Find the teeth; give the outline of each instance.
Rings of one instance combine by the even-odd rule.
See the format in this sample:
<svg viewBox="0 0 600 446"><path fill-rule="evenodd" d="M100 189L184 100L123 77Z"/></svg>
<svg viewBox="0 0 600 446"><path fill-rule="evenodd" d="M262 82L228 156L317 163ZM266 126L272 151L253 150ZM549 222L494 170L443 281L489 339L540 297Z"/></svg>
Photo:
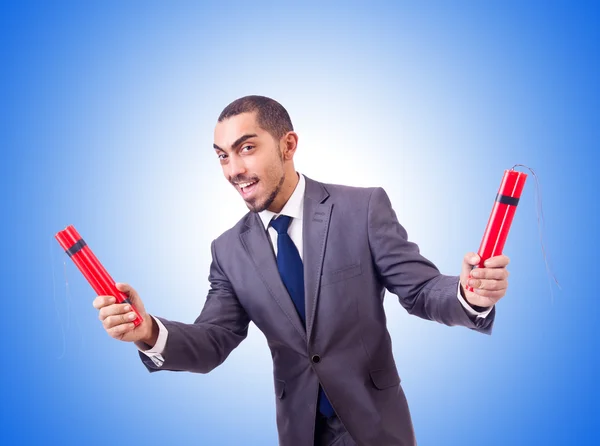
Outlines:
<svg viewBox="0 0 600 446"><path fill-rule="evenodd" d="M247 187L256 183L256 181L252 182L246 183L239 183L238 185L243 189Z"/></svg>

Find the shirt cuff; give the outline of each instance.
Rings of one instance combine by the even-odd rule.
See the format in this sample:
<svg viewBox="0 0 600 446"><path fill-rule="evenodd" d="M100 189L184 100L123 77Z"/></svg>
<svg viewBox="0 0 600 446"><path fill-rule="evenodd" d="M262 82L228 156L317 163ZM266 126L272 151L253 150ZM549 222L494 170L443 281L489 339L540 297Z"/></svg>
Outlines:
<svg viewBox="0 0 600 446"><path fill-rule="evenodd" d="M162 322L158 318L151 316L156 322L159 328L159 332L156 343L151 349L145 350L141 347L142 345L147 346L147 344L140 343L136 343L136 345L140 351L149 357L157 367L161 367L164 361L162 354L164 352L168 335L168 331Z"/></svg>
<svg viewBox="0 0 600 446"><path fill-rule="evenodd" d="M480 317L478 318L483 318L487 317L490 312L492 311L493 307L493 306L486 310L482 312L477 311L470 306L467 301L463 298L461 293L460 290L461 285L459 280L457 294L458 299L463 306L470 315Z"/></svg>

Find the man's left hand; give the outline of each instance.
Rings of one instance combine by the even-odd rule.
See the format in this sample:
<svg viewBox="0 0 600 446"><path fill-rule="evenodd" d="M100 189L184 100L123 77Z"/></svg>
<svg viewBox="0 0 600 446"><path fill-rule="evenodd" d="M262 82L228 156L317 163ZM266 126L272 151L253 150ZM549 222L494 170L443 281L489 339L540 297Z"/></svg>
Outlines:
<svg viewBox="0 0 600 446"><path fill-rule="evenodd" d="M472 268L480 263L480 257L476 254L471 252L465 255L460 276L461 292L466 301L473 306L482 307L491 307L505 295L508 284L508 280L509 273L506 267L509 262L509 258L503 255L492 257L485 261L483 268ZM473 292L467 291L467 286L473 287Z"/></svg>

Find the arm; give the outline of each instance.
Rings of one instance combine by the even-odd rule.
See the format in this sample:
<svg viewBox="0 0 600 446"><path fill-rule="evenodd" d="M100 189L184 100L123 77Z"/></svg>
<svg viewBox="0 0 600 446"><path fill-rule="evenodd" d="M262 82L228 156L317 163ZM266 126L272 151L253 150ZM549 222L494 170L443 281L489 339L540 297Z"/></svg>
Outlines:
<svg viewBox="0 0 600 446"><path fill-rule="evenodd" d="M193 324L172 321L162 318L158 318L168 333L164 349L161 353L164 362L159 366L154 362L143 352L139 352L140 357L150 372L161 370L182 371L201 373L208 373L222 363L228 356L246 337L250 319L238 300L229 281L219 264L216 253L215 242L211 244L212 260L209 277L210 287L206 301L202 311Z"/></svg>
<svg viewBox="0 0 600 446"><path fill-rule="evenodd" d="M449 326L460 325L488 334L490 333L495 315L495 308L484 318L469 314L457 297L459 286L459 277L442 275L434 264L420 254L418 246L407 239L407 232L399 223L386 192L381 188L375 188L370 196L368 208L368 235L372 258L382 282L387 289L398 296L401 304L409 313L425 319L436 321Z"/></svg>

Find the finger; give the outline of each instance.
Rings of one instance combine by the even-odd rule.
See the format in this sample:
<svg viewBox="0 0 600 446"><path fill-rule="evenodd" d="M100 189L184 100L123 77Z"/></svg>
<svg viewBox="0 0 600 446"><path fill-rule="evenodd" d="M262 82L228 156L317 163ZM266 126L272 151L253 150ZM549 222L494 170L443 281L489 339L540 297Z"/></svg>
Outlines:
<svg viewBox="0 0 600 446"><path fill-rule="evenodd" d="M504 268L477 268L471 272L471 277L477 279L484 279L505 280L509 277L509 272Z"/></svg>
<svg viewBox="0 0 600 446"><path fill-rule="evenodd" d="M93 304L94 308L99 309L100 309L108 305L110 305L116 302L116 300L114 296L100 295L102 296L98 296L94 299Z"/></svg>
<svg viewBox="0 0 600 446"><path fill-rule="evenodd" d="M112 337L114 338L119 337L131 330L135 328L135 325L132 323L126 323L128 324L123 324L107 329L107 333Z"/></svg>
<svg viewBox="0 0 600 446"><path fill-rule="evenodd" d="M497 268L506 267L509 263L509 259L508 257L504 255L500 255L500 256L491 257L484 262L484 266L487 268Z"/></svg>
<svg viewBox="0 0 600 446"><path fill-rule="evenodd" d="M126 313L120 314L106 317L102 322L105 329L109 330L119 325L127 324L131 322L135 319L136 315L134 312L130 312Z"/></svg>
<svg viewBox="0 0 600 446"><path fill-rule="evenodd" d="M469 279L468 285L475 289L484 290L506 290L508 283L506 280L491 280L473 279Z"/></svg>
<svg viewBox="0 0 600 446"><path fill-rule="evenodd" d="M126 304L115 304L109 305L104 307L100 309L99 314L99 320L102 321L110 316L123 314L131 311L130 305Z"/></svg>

